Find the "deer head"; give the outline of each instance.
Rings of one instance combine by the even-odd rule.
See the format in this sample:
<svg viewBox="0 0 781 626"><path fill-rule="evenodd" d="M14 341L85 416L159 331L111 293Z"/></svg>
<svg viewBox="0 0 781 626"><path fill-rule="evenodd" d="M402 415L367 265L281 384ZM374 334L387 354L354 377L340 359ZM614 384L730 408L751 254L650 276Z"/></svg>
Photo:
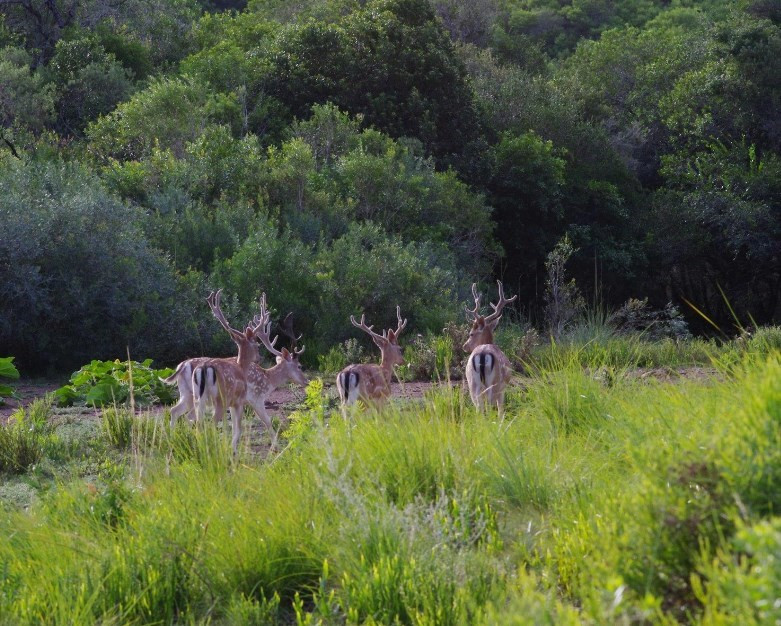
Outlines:
<svg viewBox="0 0 781 626"><path fill-rule="evenodd" d="M473 322L469 336L463 347L465 351L471 353L478 345L493 344L493 334L501 318L502 311L506 304L513 302L517 297L517 295L509 299L505 298L501 281L497 281L499 293L499 302L496 304L490 304L494 312L487 316L480 315L479 311L480 309L482 295L477 292L476 282L472 284L472 294L474 299L475 305L474 309L468 309L465 305L465 310L467 315L467 319Z"/></svg>
<svg viewBox="0 0 781 626"><path fill-rule="evenodd" d="M259 360L259 350L256 341L256 337L261 328L259 323L258 316L242 331L234 328L229 325L221 309L220 304L222 289L212 293L206 298L208 303L214 316L231 337L236 344L239 352L237 361L240 363L248 364Z"/></svg>
<svg viewBox="0 0 781 626"><path fill-rule="evenodd" d="M402 320L399 306L397 306L397 328L385 330L381 336L373 330L373 326L367 326L365 322L365 314L362 314L360 322L356 321L353 315L350 316L351 323L356 327L367 333L381 350L382 358L382 364L388 367L405 364L401 348L398 344L398 337L405 328L407 324L407 319Z"/></svg>
<svg viewBox="0 0 781 626"><path fill-rule="evenodd" d="M277 366L283 368L288 378L301 385L306 385L307 381L300 364L299 357L305 350L305 345L300 350L295 347L301 336L296 337L292 330L292 313L286 317L286 321L290 320L288 326L292 340L291 351L283 347L281 351L274 348L279 336L271 340L270 335L271 324L270 313L267 308L265 291L261 296L260 303L260 315L255 318L262 329L258 331L257 336L269 352L276 357Z"/></svg>

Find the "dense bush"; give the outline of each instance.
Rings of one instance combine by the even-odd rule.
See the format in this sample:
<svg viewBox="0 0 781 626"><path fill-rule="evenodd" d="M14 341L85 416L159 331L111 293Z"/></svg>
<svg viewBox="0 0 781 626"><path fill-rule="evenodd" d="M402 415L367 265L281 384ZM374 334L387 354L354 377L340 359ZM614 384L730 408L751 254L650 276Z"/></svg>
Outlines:
<svg viewBox="0 0 781 626"><path fill-rule="evenodd" d="M197 345L199 319L205 307L192 303L189 289L177 279L165 258L149 246L140 229L140 213L109 195L98 180L80 165L59 162L22 164L8 161L0 172L0 346L15 354L24 368L70 369L96 357L116 357L127 352L169 358Z"/></svg>

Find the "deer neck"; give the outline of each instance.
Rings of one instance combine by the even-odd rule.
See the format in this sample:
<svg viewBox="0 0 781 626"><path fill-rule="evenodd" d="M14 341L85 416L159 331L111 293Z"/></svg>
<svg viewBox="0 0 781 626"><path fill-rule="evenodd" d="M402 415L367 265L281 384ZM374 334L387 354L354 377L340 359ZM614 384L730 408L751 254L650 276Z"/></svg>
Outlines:
<svg viewBox="0 0 781 626"><path fill-rule="evenodd" d="M379 366L386 380L390 380L392 378L393 366L388 358L386 358L385 352L382 352L381 357L381 361Z"/></svg>
<svg viewBox="0 0 781 626"><path fill-rule="evenodd" d="M266 376L267 384L267 388L269 392L282 385L289 380L289 378L285 371L286 363L279 363L268 369L263 370Z"/></svg>
<svg viewBox="0 0 781 626"><path fill-rule="evenodd" d="M485 327L479 335L478 334L474 344L475 348L479 346L484 345L493 344L494 340L493 331L489 327Z"/></svg>
<svg viewBox="0 0 781 626"><path fill-rule="evenodd" d="M250 348L246 347L240 345L238 350L237 363L242 370L248 371L252 363L256 362L257 356L256 352Z"/></svg>

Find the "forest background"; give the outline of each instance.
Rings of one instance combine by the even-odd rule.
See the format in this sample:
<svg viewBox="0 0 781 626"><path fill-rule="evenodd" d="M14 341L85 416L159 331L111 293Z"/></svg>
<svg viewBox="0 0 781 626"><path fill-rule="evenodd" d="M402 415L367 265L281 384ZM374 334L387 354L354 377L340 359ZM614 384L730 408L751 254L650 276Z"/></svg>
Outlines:
<svg viewBox="0 0 781 626"><path fill-rule="evenodd" d="M232 350L202 300L211 288L224 287L229 315L237 324L251 317L262 289L279 312L293 311L311 359L355 334L347 318L362 311L377 325L393 323L398 302L415 332L436 331L460 316L472 280L503 279L509 293L520 294L516 318L543 324L546 256L566 234L576 249L567 267L593 305L615 308L631 297L648 297L654 307L692 302L718 326L737 318L763 324L781 322L781 4L775 0L308 0L0 0L0 354L13 354L24 372L66 371L95 358L149 357L168 364L187 356ZM707 324L684 307L695 330L707 330Z"/></svg>

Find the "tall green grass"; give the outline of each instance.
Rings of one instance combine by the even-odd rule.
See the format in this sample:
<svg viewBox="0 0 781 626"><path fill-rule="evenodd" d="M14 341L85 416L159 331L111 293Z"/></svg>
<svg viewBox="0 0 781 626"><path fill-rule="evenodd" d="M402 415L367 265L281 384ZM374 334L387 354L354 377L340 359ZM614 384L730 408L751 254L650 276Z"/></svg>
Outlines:
<svg viewBox="0 0 781 626"><path fill-rule="evenodd" d="M612 377L600 376L574 352L565 352L508 393L506 416L476 414L462 389L441 388L417 404L392 404L387 410L353 415L347 420L329 411L322 387L312 386L289 445L268 458L245 449L234 460L226 431L207 422L198 428L185 423L170 431L164 418L125 415L100 435L111 445L96 480L63 481L28 512L12 511L0 515L0 614L8 623L379 623L383 624L610 623L767 623L776 613L759 601L781 585L776 559L781 458L781 355L743 349L741 360L713 380L684 380L672 385L625 376L618 360Z"/></svg>

